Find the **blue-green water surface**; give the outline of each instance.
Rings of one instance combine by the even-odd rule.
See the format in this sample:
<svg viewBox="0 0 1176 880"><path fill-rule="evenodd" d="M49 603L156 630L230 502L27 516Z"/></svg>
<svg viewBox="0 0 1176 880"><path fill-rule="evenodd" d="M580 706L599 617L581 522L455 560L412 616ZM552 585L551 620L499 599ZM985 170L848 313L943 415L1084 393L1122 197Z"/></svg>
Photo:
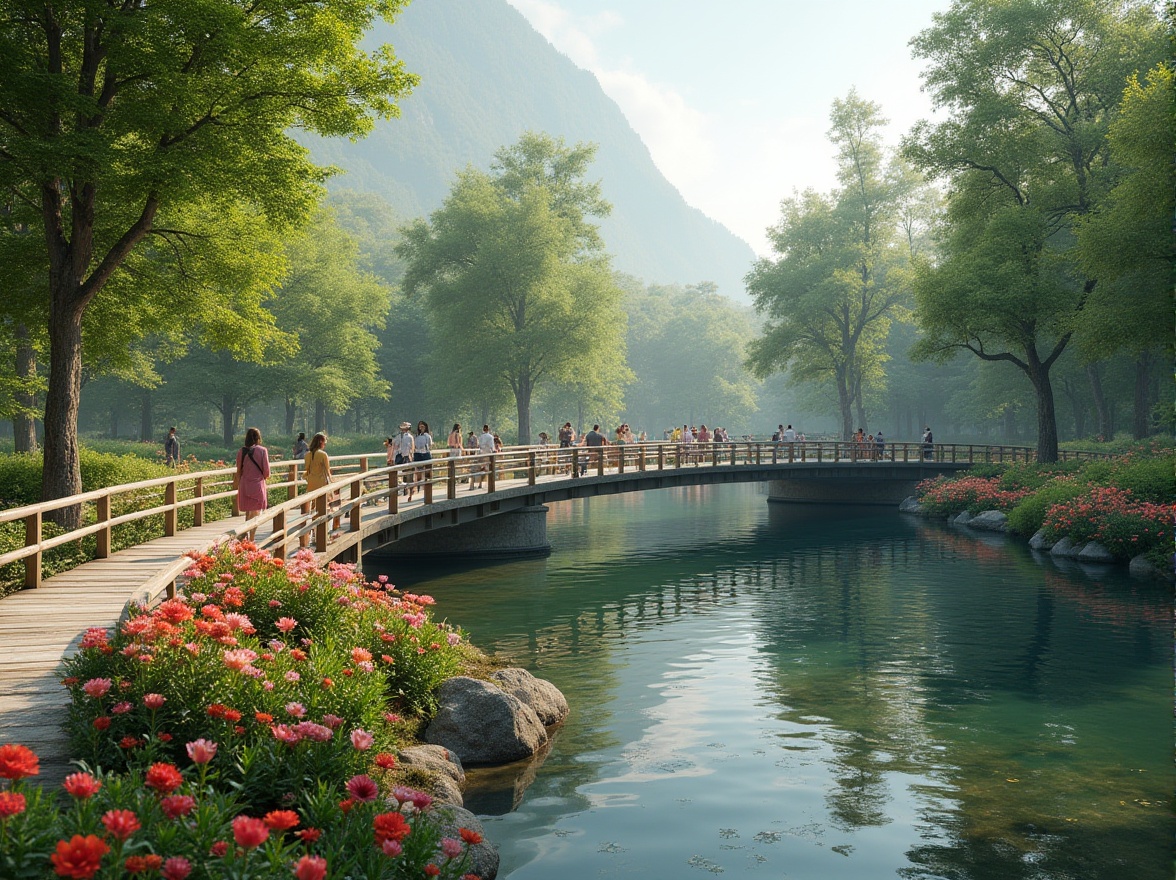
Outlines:
<svg viewBox="0 0 1176 880"><path fill-rule="evenodd" d="M1169 880L1172 876L1172 607L1170 586L1130 579L1118 570L1063 570L1014 542L902 516L892 511L769 504L754 486L663 490L552 505L548 517L551 558L458 571L392 565L392 580L437 597L437 613L464 627L480 648L508 656L564 691L573 710L543 760L493 773L472 773L466 805L483 815L488 836L501 847L501 877L513 880L574 880L605 877L686 878L710 874L824 880L901 877L961 880Z"/></svg>

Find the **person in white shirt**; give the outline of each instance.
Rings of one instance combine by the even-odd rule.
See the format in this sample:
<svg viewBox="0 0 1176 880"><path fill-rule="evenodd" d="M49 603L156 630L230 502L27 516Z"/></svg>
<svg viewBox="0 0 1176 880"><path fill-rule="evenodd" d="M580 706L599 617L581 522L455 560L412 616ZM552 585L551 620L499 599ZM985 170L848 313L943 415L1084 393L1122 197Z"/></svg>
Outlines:
<svg viewBox="0 0 1176 880"><path fill-rule="evenodd" d="M791 443L796 441L797 434L790 423L784 430L782 437L784 442Z"/></svg>
<svg viewBox="0 0 1176 880"><path fill-rule="evenodd" d="M483 425L483 431L478 438L478 453L485 455L495 453L495 438L488 425ZM480 488L487 468L489 463L488 461L481 461L475 467L474 483L470 485L472 489Z"/></svg>

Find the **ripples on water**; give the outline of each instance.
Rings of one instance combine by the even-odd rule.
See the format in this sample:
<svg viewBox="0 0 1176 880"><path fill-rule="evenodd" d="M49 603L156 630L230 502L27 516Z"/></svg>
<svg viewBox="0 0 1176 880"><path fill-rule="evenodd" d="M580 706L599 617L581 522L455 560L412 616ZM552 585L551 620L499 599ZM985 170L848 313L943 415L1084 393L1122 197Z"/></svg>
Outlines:
<svg viewBox="0 0 1176 880"><path fill-rule="evenodd" d="M542 763L472 776L466 805L483 814L508 878L687 877L721 873L776 878L912 878L1072 880L1172 877L1171 591L1110 572L1061 571L1014 543L906 518L887 510L770 505L752 486L665 490L550 506L551 558L469 570L389 571L395 581L435 595L439 613L467 628L478 646L510 657L563 689L573 710Z"/></svg>

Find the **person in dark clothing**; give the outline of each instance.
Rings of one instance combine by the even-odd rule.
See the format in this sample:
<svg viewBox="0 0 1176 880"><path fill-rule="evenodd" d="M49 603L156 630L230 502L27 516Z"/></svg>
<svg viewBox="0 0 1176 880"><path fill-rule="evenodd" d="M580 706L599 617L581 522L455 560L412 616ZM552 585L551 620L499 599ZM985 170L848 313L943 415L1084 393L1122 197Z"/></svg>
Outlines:
<svg viewBox="0 0 1176 880"><path fill-rule="evenodd" d="M587 447L602 447L608 445L607 437L601 432L599 424L595 424L592 430L585 434L584 439L584 445ZM586 472L588 462L585 460L581 466L581 476L583 476ZM597 454L603 456L603 450Z"/></svg>
<svg viewBox="0 0 1176 880"><path fill-rule="evenodd" d="M178 465L180 458L180 447L176 431L178 430L173 426L169 428L169 432L164 445L165 458L168 465L174 467Z"/></svg>

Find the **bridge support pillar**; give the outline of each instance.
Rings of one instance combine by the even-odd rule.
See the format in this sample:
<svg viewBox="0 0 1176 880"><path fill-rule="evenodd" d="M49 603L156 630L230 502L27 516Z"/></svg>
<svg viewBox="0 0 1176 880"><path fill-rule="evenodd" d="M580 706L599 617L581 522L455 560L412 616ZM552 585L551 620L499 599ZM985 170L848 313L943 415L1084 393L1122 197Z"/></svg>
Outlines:
<svg viewBox="0 0 1176 880"><path fill-rule="evenodd" d="M868 462L848 467L844 464L826 468L819 466L768 482L768 502L808 503L895 506L905 498L914 494L916 485L923 480L965 469L967 465L928 462L924 465L896 465L883 462Z"/></svg>
<svg viewBox="0 0 1176 880"><path fill-rule="evenodd" d="M473 558L502 559L549 555L551 550L546 531L547 506L533 505L502 512L496 515L442 528L431 529L402 537L397 541L370 552L372 557L419 558Z"/></svg>

